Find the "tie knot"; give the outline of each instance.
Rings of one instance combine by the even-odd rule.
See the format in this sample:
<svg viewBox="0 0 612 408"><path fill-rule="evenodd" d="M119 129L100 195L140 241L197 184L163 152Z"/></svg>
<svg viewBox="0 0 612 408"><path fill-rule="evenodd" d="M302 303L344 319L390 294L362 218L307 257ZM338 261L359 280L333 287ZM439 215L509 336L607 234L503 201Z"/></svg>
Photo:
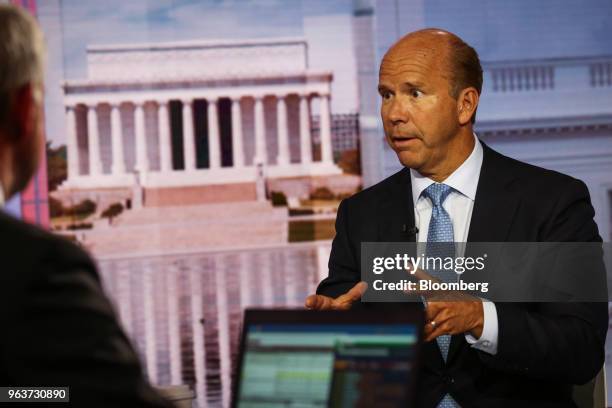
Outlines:
<svg viewBox="0 0 612 408"><path fill-rule="evenodd" d="M434 207L441 206L453 189L449 186L445 184L439 183L434 183L427 187L422 193L422 195L430 199Z"/></svg>

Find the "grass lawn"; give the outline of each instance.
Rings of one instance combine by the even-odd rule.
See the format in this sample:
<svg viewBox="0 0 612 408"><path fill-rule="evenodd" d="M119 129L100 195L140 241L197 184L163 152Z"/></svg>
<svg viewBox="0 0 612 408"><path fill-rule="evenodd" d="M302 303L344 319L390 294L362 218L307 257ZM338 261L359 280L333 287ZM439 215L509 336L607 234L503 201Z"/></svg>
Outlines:
<svg viewBox="0 0 612 408"><path fill-rule="evenodd" d="M319 240L325 240L332 239L335 235L335 219L327 219L325 220L301 221L290 221L289 224L289 235L288 233L289 242L299 242Z"/></svg>
<svg viewBox="0 0 612 408"><path fill-rule="evenodd" d="M93 214L88 214L86 215L63 216L51 218L50 221L52 229L61 228L59 229L64 229L68 226L74 224L78 224L84 221Z"/></svg>
<svg viewBox="0 0 612 408"><path fill-rule="evenodd" d="M307 199L303 200L299 200L302 207L313 207L311 208L321 207L325 208L332 207L337 208L341 200L333 199L335 200L316 200Z"/></svg>
<svg viewBox="0 0 612 408"><path fill-rule="evenodd" d="M81 221L87 218L92 214L83 215L79 214L80 215L68 216L63 216L50 218L52 222L63 223L69 223Z"/></svg>

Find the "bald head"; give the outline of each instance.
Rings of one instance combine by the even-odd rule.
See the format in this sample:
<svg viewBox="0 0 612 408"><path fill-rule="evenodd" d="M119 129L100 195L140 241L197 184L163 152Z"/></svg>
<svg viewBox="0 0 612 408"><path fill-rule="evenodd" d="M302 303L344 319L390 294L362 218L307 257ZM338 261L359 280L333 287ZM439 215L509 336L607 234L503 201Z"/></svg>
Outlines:
<svg viewBox="0 0 612 408"><path fill-rule="evenodd" d="M432 28L428 28L406 34L392 45L384 57L396 55L396 53L400 53L405 49L416 45L417 46L422 46L424 51L447 51L450 46L451 41L462 41L458 37L448 31Z"/></svg>
<svg viewBox="0 0 612 408"><path fill-rule="evenodd" d="M381 65L381 73L399 64L416 55L432 69L439 70L439 74L449 81L449 94L456 99L462 90L469 87L474 87L480 95L482 89L483 77L482 68L476 51L455 34L441 29L433 28L427 28L407 34L392 45L383 58ZM474 115L472 122L476 121Z"/></svg>
<svg viewBox="0 0 612 408"><path fill-rule="evenodd" d="M381 114L387 142L396 153L401 163L436 181L445 180L469 155L474 147L473 125L482 82L482 73L476 52L456 36L443 30L429 29L408 34L393 45L383 58L380 70L378 89L382 99Z"/></svg>

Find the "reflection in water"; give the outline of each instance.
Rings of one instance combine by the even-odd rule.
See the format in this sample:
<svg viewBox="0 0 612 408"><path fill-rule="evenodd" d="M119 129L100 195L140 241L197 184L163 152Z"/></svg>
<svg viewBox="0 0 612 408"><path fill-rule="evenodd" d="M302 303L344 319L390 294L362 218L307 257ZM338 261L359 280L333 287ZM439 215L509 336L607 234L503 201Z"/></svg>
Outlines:
<svg viewBox="0 0 612 408"><path fill-rule="evenodd" d="M188 384L196 390L199 407L229 406L232 368L237 355L243 308L254 306L302 306L306 296L315 290L320 274L317 266L327 264L317 257L327 257L330 245L326 242L283 246L275 248L266 248L194 254L100 260L99 264L104 285L115 304L125 329L134 342L151 382L161 385L176 384Z"/></svg>

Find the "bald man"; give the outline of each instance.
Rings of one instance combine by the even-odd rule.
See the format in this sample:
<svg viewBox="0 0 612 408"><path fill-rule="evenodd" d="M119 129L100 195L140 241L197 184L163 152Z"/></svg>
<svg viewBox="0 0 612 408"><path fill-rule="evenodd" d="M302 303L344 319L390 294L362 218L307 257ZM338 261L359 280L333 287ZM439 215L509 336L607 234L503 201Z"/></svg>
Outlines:
<svg viewBox="0 0 612 408"><path fill-rule="evenodd" d="M601 242L588 192L583 182L565 175L526 164L501 155L479 141L473 129L482 86L482 69L476 51L454 34L439 29L426 29L406 35L389 49L381 63L378 89L382 99L381 114L387 141L405 168L379 183L343 201L339 206L329 265L329 276L320 283L316 294L306 298L306 307L321 310L382 306L359 301L366 287L360 280L361 242L446 241L469 242ZM462 302L432 300L427 302L424 353L417 394L419 407L573 407L571 384L586 383L597 374L604 362L608 314L606 304L496 303L466 296ZM411 235L402 230L402 226L416 226L417 233ZM393 309L398 313L408 304Z"/></svg>

